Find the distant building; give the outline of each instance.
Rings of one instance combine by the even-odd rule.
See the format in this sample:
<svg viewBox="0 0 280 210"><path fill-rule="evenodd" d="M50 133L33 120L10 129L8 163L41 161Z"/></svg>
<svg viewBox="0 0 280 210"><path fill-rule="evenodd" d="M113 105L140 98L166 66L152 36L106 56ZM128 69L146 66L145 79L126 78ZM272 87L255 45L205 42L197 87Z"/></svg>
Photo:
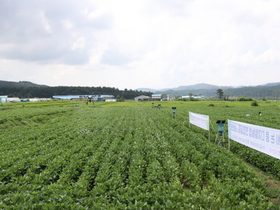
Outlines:
<svg viewBox="0 0 280 210"><path fill-rule="evenodd" d="M9 98L7 99L9 103L12 102L21 102L21 99L20 99L16 97L12 98Z"/></svg>
<svg viewBox="0 0 280 210"><path fill-rule="evenodd" d="M162 94L153 94L152 97L152 101L161 101L162 98Z"/></svg>
<svg viewBox="0 0 280 210"><path fill-rule="evenodd" d="M8 103L8 96L0 96L0 103Z"/></svg>
<svg viewBox="0 0 280 210"><path fill-rule="evenodd" d="M26 99L19 99L21 103L22 102L30 102L28 98L24 98Z"/></svg>
<svg viewBox="0 0 280 210"><path fill-rule="evenodd" d="M42 101L53 100L50 98L29 98L21 99L16 97L12 97L10 98L7 96L0 96L0 103L7 103L22 102L37 102Z"/></svg>
<svg viewBox="0 0 280 210"><path fill-rule="evenodd" d="M80 96L74 95L59 95L51 97L54 99L69 99L67 100L82 98Z"/></svg>
<svg viewBox="0 0 280 210"><path fill-rule="evenodd" d="M170 95L167 95L167 101L174 101L175 99L175 97Z"/></svg>
<svg viewBox="0 0 280 210"><path fill-rule="evenodd" d="M114 99L116 98L112 95L98 95L97 100L98 101L107 101L108 100L109 101L113 99Z"/></svg>
<svg viewBox="0 0 280 210"><path fill-rule="evenodd" d="M114 99L106 99L105 102L116 102L118 100Z"/></svg>
<svg viewBox="0 0 280 210"><path fill-rule="evenodd" d="M91 98L91 100L96 101L106 101L108 99L114 99L116 98L112 95L57 95L52 97L55 99L66 99L70 100L75 99L86 99Z"/></svg>
<svg viewBox="0 0 280 210"><path fill-rule="evenodd" d="M206 97L202 96L191 96L192 98L197 99L203 99ZM188 99L191 97L188 95L184 95L180 97L183 99Z"/></svg>
<svg viewBox="0 0 280 210"><path fill-rule="evenodd" d="M50 98L29 98L29 102L36 102L45 101L49 101L53 99Z"/></svg>
<svg viewBox="0 0 280 210"><path fill-rule="evenodd" d="M136 101L150 101L151 98L149 96L141 95L136 97L133 99Z"/></svg>

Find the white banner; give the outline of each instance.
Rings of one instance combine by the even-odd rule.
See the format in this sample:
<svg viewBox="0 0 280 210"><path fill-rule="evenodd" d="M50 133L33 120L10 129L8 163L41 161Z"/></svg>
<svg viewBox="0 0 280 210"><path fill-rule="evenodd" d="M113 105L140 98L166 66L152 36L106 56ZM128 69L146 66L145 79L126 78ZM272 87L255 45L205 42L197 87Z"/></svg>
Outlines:
<svg viewBox="0 0 280 210"><path fill-rule="evenodd" d="M229 138L235 141L266 154L276 158L280 160L280 130L250 124L234 121L228 120L228 130Z"/></svg>
<svg viewBox="0 0 280 210"><path fill-rule="evenodd" d="M189 112L189 121L190 123L195 125L201 128L209 131L209 116L195 113Z"/></svg>

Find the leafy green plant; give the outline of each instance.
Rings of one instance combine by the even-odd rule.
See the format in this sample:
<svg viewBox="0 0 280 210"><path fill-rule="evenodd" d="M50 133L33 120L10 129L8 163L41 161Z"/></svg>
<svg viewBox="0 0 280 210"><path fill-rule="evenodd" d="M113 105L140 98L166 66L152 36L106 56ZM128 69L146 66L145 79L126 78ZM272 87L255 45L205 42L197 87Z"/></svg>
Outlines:
<svg viewBox="0 0 280 210"><path fill-rule="evenodd" d="M251 106L258 106L258 105L257 101L252 101L251 104Z"/></svg>
<svg viewBox="0 0 280 210"><path fill-rule="evenodd" d="M198 106L181 106L178 110L176 119L170 117L170 110L167 103L159 110L152 109L144 102L139 105L127 106L130 102L123 102L124 106L102 103L102 109L97 103L93 106L81 106L72 104L53 106L46 106L42 109L26 105L24 109L15 108L3 110L3 118L8 122L20 118L29 124L20 124L2 130L0 135L1 145L0 192L1 208L8 209L16 208L29 209L35 208L88 209L154 209L210 209L214 206L218 209L267 209L274 206L265 197L263 182L250 171L240 158L221 147L212 143L204 133L197 129L190 129L187 122L188 111L210 112L212 117L224 119L226 111L228 116L242 117L249 111L248 107L241 109L218 107L207 107L207 103L202 103ZM241 147L239 155L248 154L248 160L259 161L253 152L249 154ZM269 159L264 159L262 165L268 165L276 171L277 165L272 165ZM267 108L261 122L266 124L265 114L270 112ZM238 150L237 146L233 144L233 151ZM253 115L248 121L256 119ZM274 118L277 123L279 118Z"/></svg>

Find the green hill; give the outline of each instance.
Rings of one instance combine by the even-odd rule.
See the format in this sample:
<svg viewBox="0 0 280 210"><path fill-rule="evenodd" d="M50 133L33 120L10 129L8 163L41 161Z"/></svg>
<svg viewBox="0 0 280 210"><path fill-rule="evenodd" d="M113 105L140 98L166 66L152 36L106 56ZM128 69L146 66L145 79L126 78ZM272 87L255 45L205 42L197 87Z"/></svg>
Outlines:
<svg viewBox="0 0 280 210"><path fill-rule="evenodd" d="M6 81L0 80L0 87L49 87L46 85L41 85L37 84L27 81L18 81L20 82Z"/></svg>

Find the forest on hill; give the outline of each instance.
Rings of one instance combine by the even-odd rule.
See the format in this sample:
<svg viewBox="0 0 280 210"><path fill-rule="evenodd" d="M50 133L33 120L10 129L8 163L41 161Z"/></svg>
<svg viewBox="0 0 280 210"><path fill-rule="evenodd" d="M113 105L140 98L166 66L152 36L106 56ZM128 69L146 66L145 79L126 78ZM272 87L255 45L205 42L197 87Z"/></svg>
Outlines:
<svg viewBox="0 0 280 210"><path fill-rule="evenodd" d="M278 100L280 99L280 84L272 86L267 85L263 86L244 87L225 90L224 92L230 96L235 97L245 96L250 97L257 99L261 99Z"/></svg>
<svg viewBox="0 0 280 210"><path fill-rule="evenodd" d="M27 81L21 81L17 82L9 81L0 80L0 87L49 87L46 85L41 85L37 84Z"/></svg>
<svg viewBox="0 0 280 210"><path fill-rule="evenodd" d="M134 97L141 95L145 95L150 96L153 94L150 92L145 92L136 90L136 91L130 89L120 90L116 88L106 87L76 87L68 86L46 87L28 87L4 86L0 87L0 95L6 95L10 97L28 98L32 98L36 97L41 98L50 98L54 96L55 95L104 95L114 95L115 97L119 96L124 98L125 99L134 99Z"/></svg>

